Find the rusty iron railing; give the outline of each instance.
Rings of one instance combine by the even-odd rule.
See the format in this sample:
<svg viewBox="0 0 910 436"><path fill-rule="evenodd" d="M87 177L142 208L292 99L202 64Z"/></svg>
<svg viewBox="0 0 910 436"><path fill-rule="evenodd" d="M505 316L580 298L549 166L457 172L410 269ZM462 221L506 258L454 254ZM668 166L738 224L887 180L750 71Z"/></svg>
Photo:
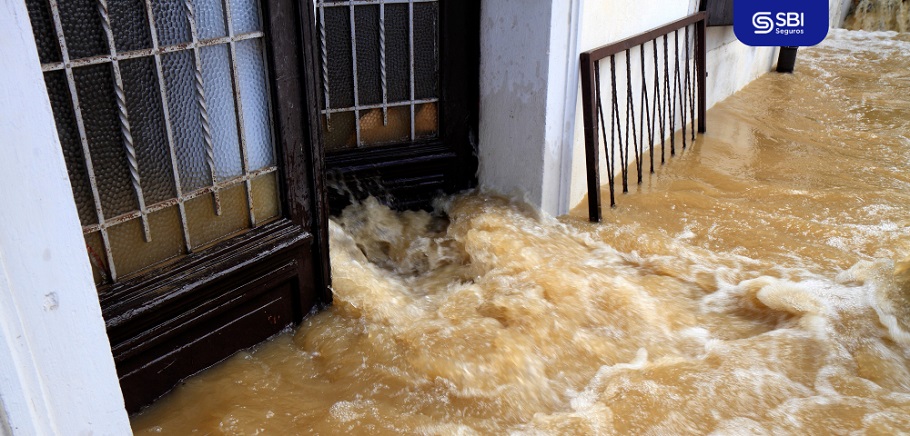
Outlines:
<svg viewBox="0 0 910 436"><path fill-rule="evenodd" d="M705 35L706 13L700 12L629 38L582 53L580 59L584 131L586 150L589 216L591 222L600 222L602 218L598 126L603 134L611 208L615 206L614 186L616 157L618 153L623 192L627 193L630 154L634 153L638 184L642 183L643 152L646 144L649 152L650 172L654 173L654 146L656 141L660 141L660 163L665 163L665 145L669 141L671 157L676 153L676 123L678 118L681 123L683 150L687 145L687 123L692 122L691 140L695 140L696 133L694 123L698 119L697 132L705 133L706 87L706 56ZM608 93L610 104L609 119L604 117L601 86L600 61L609 59ZM640 60L640 91L636 121L636 97L633 92L633 55L637 50ZM621 93L617 89L617 55L625 60L625 102L621 103ZM649 83L646 65L651 63L653 57L653 83ZM680 30L684 33L684 48L680 48ZM682 67L679 59L684 55ZM607 137L607 124L611 130ZM662 53L663 63L658 62Z"/></svg>

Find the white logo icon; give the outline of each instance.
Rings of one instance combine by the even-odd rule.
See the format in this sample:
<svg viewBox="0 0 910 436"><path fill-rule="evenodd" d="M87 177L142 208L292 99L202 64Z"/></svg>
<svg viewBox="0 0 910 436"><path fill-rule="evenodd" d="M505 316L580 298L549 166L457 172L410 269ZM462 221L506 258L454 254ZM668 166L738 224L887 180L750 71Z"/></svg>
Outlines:
<svg viewBox="0 0 910 436"><path fill-rule="evenodd" d="M771 12L758 12L753 15L752 20L752 24L755 29L754 34L766 34L771 33L774 29L774 23L771 17Z"/></svg>

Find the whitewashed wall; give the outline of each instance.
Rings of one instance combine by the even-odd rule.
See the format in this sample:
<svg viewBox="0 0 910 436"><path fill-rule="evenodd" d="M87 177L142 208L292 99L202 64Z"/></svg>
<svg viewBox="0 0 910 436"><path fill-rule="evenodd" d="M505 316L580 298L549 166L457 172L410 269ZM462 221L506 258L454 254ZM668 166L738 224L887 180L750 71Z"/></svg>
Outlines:
<svg viewBox="0 0 910 436"><path fill-rule="evenodd" d="M585 163L578 69L578 56L581 52L640 33L691 14L697 9L698 0L642 0L634 2L615 0L483 0L481 30L481 71L480 164L479 175L481 186L499 192L520 196L552 215L562 214L582 200L586 192ZM731 27L708 28L708 106L712 106L770 70L776 61L777 49L748 47L736 40ZM850 0L831 0L831 25L840 26L848 9ZM640 83L633 80L634 101L639 101ZM633 53L633 66L640 65L638 55ZM618 85L623 90L625 83L621 76ZM616 62L626 62L621 56Z"/></svg>
<svg viewBox="0 0 910 436"><path fill-rule="evenodd" d="M0 148L4 156L0 160L0 409L0 434L37 435L130 434L130 429L82 236L81 228L40 67L24 0L0 0Z"/></svg>

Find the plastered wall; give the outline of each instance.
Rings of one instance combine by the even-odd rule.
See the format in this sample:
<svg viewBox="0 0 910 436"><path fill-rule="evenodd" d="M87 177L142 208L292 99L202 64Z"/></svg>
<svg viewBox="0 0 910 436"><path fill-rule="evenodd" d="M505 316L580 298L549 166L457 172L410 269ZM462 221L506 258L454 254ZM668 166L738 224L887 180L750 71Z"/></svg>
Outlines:
<svg viewBox="0 0 910 436"><path fill-rule="evenodd" d="M550 215L563 214L580 202L586 193L585 164L578 72L578 55L584 51L637 34L696 12L698 0L644 0L633 2L614 0L484 0L482 4L481 40L481 89L479 155L480 159L479 177L482 188L517 196L539 206ZM707 36L708 102L709 107L729 96L759 76L771 70L776 62L777 48L750 48L736 40L731 27L709 28ZM840 26L849 7L850 0L831 0L831 25ZM640 95L640 82L633 81L636 102ZM638 54L633 54L632 62L639 62ZM626 84L620 76L619 87Z"/></svg>
<svg viewBox="0 0 910 436"><path fill-rule="evenodd" d="M24 0L2 0L0 4L0 149L4 153L0 163L0 409L0 434L37 435L129 434L130 429L82 236L81 228L41 71Z"/></svg>

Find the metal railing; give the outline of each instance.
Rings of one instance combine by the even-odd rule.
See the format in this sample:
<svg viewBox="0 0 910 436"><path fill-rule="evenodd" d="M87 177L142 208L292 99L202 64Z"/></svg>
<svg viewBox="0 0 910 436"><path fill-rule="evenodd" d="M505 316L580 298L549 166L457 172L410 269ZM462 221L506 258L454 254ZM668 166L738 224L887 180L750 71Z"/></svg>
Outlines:
<svg viewBox="0 0 910 436"><path fill-rule="evenodd" d="M629 38L582 53L580 59L583 116L586 151L589 217L592 222L602 221L599 148L601 144L597 128L603 134L611 208L615 206L615 166L618 153L623 192L627 194L630 155L634 153L638 184L642 183L644 148L649 150L650 172L654 174L655 143L660 141L660 163L665 163L666 145L669 141L671 157L676 153L676 119L681 123L683 150L687 145L687 123L692 122L691 139L695 140L696 132L694 122L698 119L697 132L705 133L706 81L705 12L700 12ZM609 84L610 109L609 118L605 118L601 86L600 61L609 58ZM617 87L617 56L625 59L625 102L621 103L622 96ZM636 53L640 59L640 85L636 120L636 97L633 91L633 57ZM680 33L683 29L684 49L680 49ZM648 79L648 68L653 78L653 84ZM661 52L664 63L658 62ZM679 59L684 55L682 68Z"/></svg>

